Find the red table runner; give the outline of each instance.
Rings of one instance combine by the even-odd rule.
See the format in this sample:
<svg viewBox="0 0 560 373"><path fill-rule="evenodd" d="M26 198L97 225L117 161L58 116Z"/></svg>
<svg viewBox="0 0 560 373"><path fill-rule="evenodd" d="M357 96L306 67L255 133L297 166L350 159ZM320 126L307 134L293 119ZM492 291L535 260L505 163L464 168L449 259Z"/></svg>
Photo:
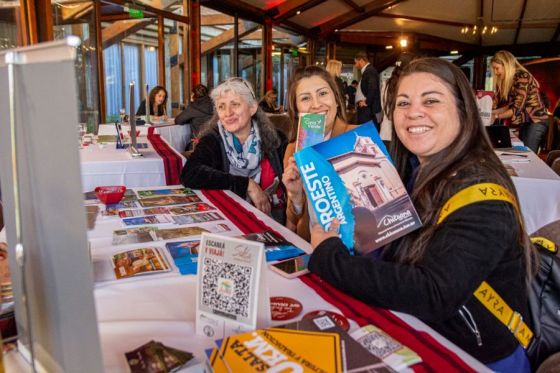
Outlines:
<svg viewBox="0 0 560 373"><path fill-rule="evenodd" d="M166 185L176 185L181 184L180 177L183 166L182 159L161 137L161 135L154 133L154 127L148 128L148 133L147 137L151 144L163 161L166 181Z"/></svg>
<svg viewBox="0 0 560 373"><path fill-rule="evenodd" d="M313 274L300 277L301 281L314 290L327 302L337 307L345 316L354 320L361 326L372 324L382 329L398 341L412 349L422 358L423 362L411 367L416 372L476 372L454 353L437 341L427 333L417 331L388 310L368 305L340 291ZM203 190L203 194L220 209L222 213L244 233L249 233L272 229L259 219L251 212L220 190Z"/></svg>

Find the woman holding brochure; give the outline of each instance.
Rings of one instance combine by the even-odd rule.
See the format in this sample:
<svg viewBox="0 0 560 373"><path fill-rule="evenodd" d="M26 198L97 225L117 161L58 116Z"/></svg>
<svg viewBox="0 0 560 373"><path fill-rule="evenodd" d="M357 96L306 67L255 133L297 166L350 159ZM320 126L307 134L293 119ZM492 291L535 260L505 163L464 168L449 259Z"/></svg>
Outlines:
<svg viewBox="0 0 560 373"><path fill-rule="evenodd" d="M290 132L290 142L287 147L284 157L284 172L282 179L288 193L287 212L287 222L286 226L308 241L310 240L310 230L306 199L300 175L293 156L295 148L300 113L320 113L325 115L325 140L335 137L356 127L346 123L346 117L344 100L335 82L329 73L323 69L315 66L309 66L296 70L289 84L288 94L289 108L288 112L292 125Z"/></svg>
<svg viewBox="0 0 560 373"><path fill-rule="evenodd" d="M259 107L252 89L247 81L241 78L230 78L215 88L211 93L215 108L215 113L211 120L200 129L199 142L183 169L181 179L184 186L196 189L219 189L230 190L249 201L260 210L271 215L274 219L283 224L285 220L285 200L283 186L280 181L282 173L282 156L284 152L286 141L282 133L276 130L265 114Z"/></svg>
<svg viewBox="0 0 560 373"><path fill-rule="evenodd" d="M422 228L386 246L380 259L363 256L351 256L337 235L338 222L334 222L326 233L318 224L312 228L311 242L314 249L308 269L338 288L370 304L414 315L495 371L530 372L530 367L524 350L514 335L484 304L482 286L488 283L510 308L527 317L527 283L533 272L534 252L528 240L517 204L515 189L506 170L493 151L483 127L469 82L458 67L442 59L427 58L414 61L404 68L393 92L389 92L389 113L394 125L391 152L401 177L406 180L415 206L424 224ZM463 194L451 200L460 190L476 193L477 198ZM526 325L519 322L521 331Z"/></svg>

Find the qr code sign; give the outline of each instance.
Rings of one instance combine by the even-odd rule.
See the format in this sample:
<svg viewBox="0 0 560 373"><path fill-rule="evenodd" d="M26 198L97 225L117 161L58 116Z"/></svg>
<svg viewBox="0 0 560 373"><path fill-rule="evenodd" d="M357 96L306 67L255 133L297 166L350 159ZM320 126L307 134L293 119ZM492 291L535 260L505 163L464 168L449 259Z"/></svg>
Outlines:
<svg viewBox="0 0 560 373"><path fill-rule="evenodd" d="M204 269L202 277L202 305L210 308L215 311L223 312L235 318L240 317L247 318L249 313L250 283L252 276L252 268L248 266L244 266L231 263L227 263L205 256L203 266Z"/></svg>
<svg viewBox="0 0 560 373"><path fill-rule="evenodd" d="M382 359L386 357L401 348L400 343L377 332L373 331L363 337L358 339L358 342L374 355Z"/></svg>
<svg viewBox="0 0 560 373"><path fill-rule="evenodd" d="M335 323L327 316L324 316L313 319L313 321L319 330L326 330L335 327Z"/></svg>

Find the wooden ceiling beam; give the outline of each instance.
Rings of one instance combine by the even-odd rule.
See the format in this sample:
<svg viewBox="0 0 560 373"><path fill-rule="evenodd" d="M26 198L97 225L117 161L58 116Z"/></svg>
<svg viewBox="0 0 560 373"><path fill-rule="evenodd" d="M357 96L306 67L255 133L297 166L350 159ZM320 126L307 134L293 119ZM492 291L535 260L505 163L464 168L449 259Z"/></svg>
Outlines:
<svg viewBox="0 0 560 373"><path fill-rule="evenodd" d="M352 0L340 0L342 1L348 5L356 11L361 13L365 11L365 9L357 4Z"/></svg>
<svg viewBox="0 0 560 373"><path fill-rule="evenodd" d="M104 49L109 47L114 44L119 42L126 38L128 35L133 34L138 31L146 27L151 24L153 24L158 20L155 18L150 18L146 19L133 19L126 21L117 22L110 25L102 30L102 41Z"/></svg>
<svg viewBox="0 0 560 373"><path fill-rule="evenodd" d="M550 41L555 43L560 35L560 22L557 26L555 31Z"/></svg>
<svg viewBox="0 0 560 373"><path fill-rule="evenodd" d="M375 17L390 18L410 20L428 23L445 25L450 26L464 27L466 26L473 27L474 24L463 23L438 19L431 19L413 16L406 15L406 16L394 14L386 13L380 13L374 16L377 16Z"/></svg>
<svg viewBox="0 0 560 373"><path fill-rule="evenodd" d="M265 12L261 9L247 3L243 1L233 0L200 0L200 5L228 14L233 15L237 14L237 16L243 19L262 24L265 21L262 19L268 17Z"/></svg>
<svg viewBox="0 0 560 373"><path fill-rule="evenodd" d="M230 25L234 23L234 17L224 14L215 14L211 15L201 15L201 26L205 26Z"/></svg>
<svg viewBox="0 0 560 373"><path fill-rule="evenodd" d="M233 41L235 37L235 28L230 29L225 31L219 35L202 43L201 44L201 55L210 52L227 44ZM238 34L240 39L256 30L261 25L256 25L252 27L248 28L245 27L245 22L239 20L238 25Z"/></svg>
<svg viewBox="0 0 560 373"><path fill-rule="evenodd" d="M527 2L527 0L523 0L523 2L520 16L518 22L517 26L513 43L515 45L517 44L519 35L521 29L524 16L526 8Z"/></svg>
<svg viewBox="0 0 560 373"><path fill-rule="evenodd" d="M379 45L392 45L397 48L398 41L401 37L405 37L409 40L410 46L408 46L413 48L418 47L422 49L455 50L454 49L462 51L471 49L476 47L475 45L449 39L442 38L420 33L409 33L403 34L400 32L338 32L338 37L341 42L354 44Z"/></svg>
<svg viewBox="0 0 560 373"><path fill-rule="evenodd" d="M275 22L280 22L284 20L288 19L294 16L299 12L303 12L312 8L326 1L327 0L287 0L267 10L266 13Z"/></svg>
<svg viewBox="0 0 560 373"><path fill-rule="evenodd" d="M93 10L93 3L83 3L79 4L73 4L72 8L65 7L61 7L61 15L64 23L65 22L72 19L76 19L80 18Z"/></svg>
<svg viewBox="0 0 560 373"><path fill-rule="evenodd" d="M321 37L325 37L337 30L342 29L381 13L383 10L407 0L375 0L363 5L364 12L358 14L353 10L345 13L333 19L323 23L313 28L311 31L317 33Z"/></svg>
<svg viewBox="0 0 560 373"><path fill-rule="evenodd" d="M302 36L309 37L313 36L312 35L311 31L308 29L291 21L286 20L279 24L279 26L291 31L292 31Z"/></svg>

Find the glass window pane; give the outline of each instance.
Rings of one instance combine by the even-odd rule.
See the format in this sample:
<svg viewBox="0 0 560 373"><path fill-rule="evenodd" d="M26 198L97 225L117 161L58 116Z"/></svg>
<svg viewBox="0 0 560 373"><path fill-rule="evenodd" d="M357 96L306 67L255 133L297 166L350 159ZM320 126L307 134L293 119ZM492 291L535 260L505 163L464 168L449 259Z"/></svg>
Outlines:
<svg viewBox="0 0 560 373"><path fill-rule="evenodd" d="M96 38L94 8L94 2L90 0L74 1L70 4L65 4L53 1L51 2L53 18L53 34L55 40L62 39L71 35L79 37L82 42L78 49L77 58L75 63L78 89L78 97L80 121L88 124L88 131L95 131L99 122L98 67L96 48L97 42Z"/></svg>
<svg viewBox="0 0 560 373"><path fill-rule="evenodd" d="M164 19L165 69L166 87L168 92L167 109L168 115L174 117L180 113L183 102L183 76L182 72L184 60L188 62L188 57L184 57L182 50L183 37L186 26L182 23L168 19Z"/></svg>
<svg viewBox="0 0 560 373"><path fill-rule="evenodd" d="M121 107L124 107L123 102L123 86L121 70L121 63L120 44L115 44L103 50L104 66L105 88L106 104L106 121L111 122L115 120L119 117L119 111Z"/></svg>
<svg viewBox="0 0 560 373"><path fill-rule="evenodd" d="M20 1L11 1L9 2L3 1L2 7L0 7L0 50L14 48L14 47L23 45L21 40L21 35L18 35L18 25L20 9Z"/></svg>
<svg viewBox="0 0 560 373"><path fill-rule="evenodd" d="M149 90L157 85L158 73L157 65L158 63L158 49L152 46L151 46L144 49L144 68L145 66L144 72L145 76L144 81L149 87Z"/></svg>
<svg viewBox="0 0 560 373"><path fill-rule="evenodd" d="M125 108L128 110L130 104L130 100L129 87L130 82L134 81L135 85L135 93L134 108L138 108L140 101L140 73L139 48L137 45L125 44L123 45L124 59L124 74L125 96Z"/></svg>

